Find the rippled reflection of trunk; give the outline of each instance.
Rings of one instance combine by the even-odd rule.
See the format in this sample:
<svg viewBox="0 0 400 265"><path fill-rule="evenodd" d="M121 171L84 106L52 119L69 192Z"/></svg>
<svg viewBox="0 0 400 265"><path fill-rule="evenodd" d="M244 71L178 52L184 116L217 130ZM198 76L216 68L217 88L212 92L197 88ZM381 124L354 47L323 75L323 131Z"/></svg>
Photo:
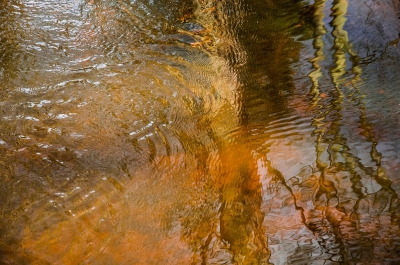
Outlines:
<svg viewBox="0 0 400 265"><path fill-rule="evenodd" d="M225 138L218 148L218 158L221 169L216 171L220 195L220 205L217 216L218 220L213 226L215 230L211 232L201 247L201 256L202 264L212 264L218 261L217 253L212 250L219 241L222 249L226 248L232 257L230 262L238 264L268 264L270 253L263 223L265 215L261 209L262 201L262 192L260 179L261 173L266 168L263 161L263 154L257 153L267 136L253 139L251 135L263 134L262 127L268 120L268 116L273 113L286 111L286 97L294 87L291 75L290 63L297 60L300 44L295 42L291 33L293 26L299 19L298 15L301 5L287 1L244 1L224 1L220 2L200 1L198 13L202 22L208 27L213 27L218 42L217 48L229 66L238 83L235 89L235 114L238 118L236 123L235 119L229 120L235 126L228 126L230 130L217 137ZM229 254L219 255L220 262L229 260Z"/></svg>
<svg viewBox="0 0 400 265"><path fill-rule="evenodd" d="M263 162L271 176L271 187L275 183L282 185L294 199L296 210L300 211L304 225L317 236L317 241L322 251L319 258L340 262L353 262L367 260L373 258L374 247L359 230L360 223L369 222L361 216L372 198L390 202L374 206L392 209L393 205L397 205L396 195L385 175L381 162L382 155L377 151L374 127L365 115L366 110L363 95L359 88L361 74L360 59L349 40L348 33L344 28L347 10L348 1L318 1L310 8L313 12L315 58L310 60L315 68L311 73L313 99L311 105L317 109L313 123L316 128L313 133L317 138L315 149L316 153L316 167L310 171L306 168L298 174L306 181L293 184L294 178L284 181L291 176L285 176L271 165L268 161ZM240 0L235 7L226 2L215 7L217 11L215 16L219 22L217 29L221 29L220 35L226 47L222 51L239 81L236 105L239 118L239 133L233 135L233 142L239 142L249 137L246 130L254 129L258 121L266 122L269 112L268 108L285 111L285 100L279 96L290 91L290 68L285 68L285 59L296 58L296 49L292 45L293 56L286 51L284 58L278 55L291 44L290 35L280 36L278 28L260 30L255 24L268 25L273 28L274 23L265 23L257 10L266 11L271 19L275 18L272 14L285 9L273 2L247 3L242 8ZM353 125L343 120L343 112L345 108L352 108L360 115L357 124L361 130L360 134L370 146L370 154L373 165L365 165L361 158L357 157L341 131L346 126ZM234 259L244 253L244 243L240 248L239 237L246 243L245 234L239 229L234 237L221 235L221 238L232 245L231 251ZM221 231L230 224L234 224L236 219L231 207L225 208L223 203L221 210ZM306 245L301 247L288 260L301 261L309 250ZM326 5L332 5L330 26L326 32L323 20ZM222 194L239 194L234 198L239 198L240 189L234 189L230 184L222 187ZM299 197L298 192L310 197L314 206L306 205L306 198ZM322 76L330 76L331 87L321 80ZM237 183L243 183L243 173L236 173ZM333 42L324 36L327 32L333 36ZM325 57L330 64L322 69L321 64L325 64ZM232 152L229 148L221 149L221 153ZM367 227L369 235L376 233L373 229ZM232 159L221 160L222 163L232 163ZM255 32L246 32L251 24ZM251 14L258 18L251 22ZM234 172L243 172L238 166ZM276 42L272 41L271 36L276 37ZM286 92L279 89L285 86ZM245 227L244 223L236 225ZM230 25L227 28L220 25ZM237 147L233 150L243 150ZM252 147L248 150L258 150ZM259 163L258 168L263 168Z"/></svg>
<svg viewBox="0 0 400 265"><path fill-rule="evenodd" d="M396 5L372 1L353 3L343 0L318 0L307 6L296 0L197 0L197 8L188 0L164 1L160 0L44 1L0 1L0 121L0 263L43 264L283 264L393 262L398 261L399 201L394 183L396 170L386 171L392 161L379 152L378 121L371 120L371 104L365 99L374 88L362 86L366 70L381 83L397 63L398 33L387 32L387 28L397 30L395 14L388 26L373 9ZM346 18L352 4L364 10L359 14ZM348 27L348 21L358 22L360 14L363 31ZM398 101L393 109L391 125L397 124ZM374 33L369 39L362 31ZM388 64L372 64L380 60Z"/></svg>
<svg viewBox="0 0 400 265"><path fill-rule="evenodd" d="M329 71L333 88L333 90L320 89L321 68L319 64L329 55L325 54L323 36L326 32L322 20L325 1L316 1L315 6L315 35L314 46L316 50L315 57L311 60L315 69L310 75L313 83L312 90L314 97L313 104L318 110L319 115L315 115L314 122L316 128L314 132L317 137L316 148L317 158L316 165L320 174L316 186L314 201L314 208L306 211L306 223L320 238L320 244L333 255L331 259L347 263L361 261L365 262L378 257L374 257L374 243L370 242L369 236L374 233L374 229L362 228L370 219L364 219L365 207L372 196L389 203L380 206L378 202L375 207L387 207L392 208L392 203L399 203L393 201L397 196L391 187L391 183L387 178L381 164L381 155L375 148L377 144L374 134L374 126L365 115L365 104L363 100L364 95L359 89L362 70L360 66L360 58L353 50L349 40L348 33L344 28L348 4L347 1L333 1L331 10L333 19L330 23L333 37L333 66ZM359 113L358 126L361 130L361 134L370 145L370 154L373 165L366 165L355 155L346 138L341 132L342 127L350 124L343 118L343 111L349 106ZM329 102L324 98L330 97ZM365 236L363 232L370 235Z"/></svg>

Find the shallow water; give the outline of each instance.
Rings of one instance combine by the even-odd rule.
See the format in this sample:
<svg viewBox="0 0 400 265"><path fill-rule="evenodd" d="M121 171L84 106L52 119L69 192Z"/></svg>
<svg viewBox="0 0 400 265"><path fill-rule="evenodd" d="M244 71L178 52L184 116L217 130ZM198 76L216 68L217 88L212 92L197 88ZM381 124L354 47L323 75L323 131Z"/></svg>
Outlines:
<svg viewBox="0 0 400 265"><path fill-rule="evenodd" d="M400 261L399 192L400 144L399 124L400 52L400 4L394 1L374 1L318 0L314 2L261 0L186 1L68 0L0 0L0 176L0 264L396 264Z"/></svg>

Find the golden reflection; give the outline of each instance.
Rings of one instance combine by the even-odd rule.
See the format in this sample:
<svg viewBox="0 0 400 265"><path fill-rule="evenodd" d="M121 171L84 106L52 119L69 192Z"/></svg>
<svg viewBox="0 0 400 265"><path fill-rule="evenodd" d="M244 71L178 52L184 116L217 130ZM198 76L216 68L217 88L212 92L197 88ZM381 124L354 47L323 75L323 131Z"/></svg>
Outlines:
<svg viewBox="0 0 400 265"><path fill-rule="evenodd" d="M194 250L193 264L216 264L220 263L235 264L269 264L268 259L270 254L264 234L266 230L263 226L264 215L260 208L262 202L260 176L257 162L251 151L245 144L233 143L232 145L221 147L218 152L208 158L209 163L203 170L196 173L197 185L203 191L192 199L197 203L188 205L182 220L184 238ZM194 192L191 196L196 196Z"/></svg>
<svg viewBox="0 0 400 265"><path fill-rule="evenodd" d="M223 45L217 47L228 65L228 73L236 79L226 80L232 84L231 88L234 95L234 109L225 105L218 109L218 113L212 121L211 126L217 140L217 152L210 155L208 165L204 171L206 183L201 186L208 191L209 197L203 199L204 204L191 205L182 222L184 229L184 237L196 252L194 264L270 264L269 260L271 253L266 235L265 214L262 209L263 199L263 189L260 181L267 174L273 175L278 172L265 159L265 155L256 151L268 136L266 135L257 140L251 138L252 129L257 136L257 127L261 126L270 113L286 107L284 93L290 90L293 85L290 67L291 62L297 60L300 47L287 32L285 27L294 23L298 18L296 6L288 6L282 3L272 5L261 1L252 1L245 4L234 1L224 1L224 5L213 9L213 1L201 1L199 10L200 21L210 24L217 18L218 26L213 33L217 41L223 41ZM287 16L279 17L278 7L287 11ZM270 182L284 182L282 175ZM225 85L217 84L218 91L225 91ZM281 23L275 19L282 19Z"/></svg>
<svg viewBox="0 0 400 265"><path fill-rule="evenodd" d="M264 235L266 230L263 226L264 214L260 209L262 200L261 193L260 177L257 171L256 159L252 157L251 150L245 146L234 144L227 150L220 150L220 157L223 168L219 178L221 178L221 190L220 227L221 238L225 240L229 245L229 250L233 253L234 261L240 264L267 264L269 258L270 252L267 246L267 240Z"/></svg>
<svg viewBox="0 0 400 265"><path fill-rule="evenodd" d="M345 27L348 0L318 0L306 7L301 1L254 0L246 1L224 0L199 0L197 10L190 1L109 1L87 1L66 32L73 47L69 48L66 73L34 79L30 87L11 92L1 100L2 119L0 137L0 173L3 177L0 216L0 263L41 264L254 264L361 263L390 256L385 248L397 243L399 204L398 197L382 166L382 154L378 152L374 124L368 119L364 95L360 88L362 71ZM314 57L310 61L311 99L306 99L294 76L303 61L299 58L308 26L301 23L305 14L312 16ZM43 90L32 92L34 83L49 78ZM25 16L40 16L42 11L35 10ZM326 12L331 12L332 21L326 25ZM89 43L93 49L80 50ZM62 50L57 56L68 56ZM46 71L54 71L52 64ZM38 56L41 63L46 58Z"/></svg>
<svg viewBox="0 0 400 265"><path fill-rule="evenodd" d="M319 0L314 3L314 7L313 22L315 25L315 29L313 41L313 46L315 50L315 57L309 60L312 64L315 69L307 75L312 79L312 86L311 93L314 97L314 104L316 104L320 99L319 84L319 80L322 76L320 62L324 60L324 50L323 52L324 45L323 36L326 32L323 20L324 18L324 14L325 0Z"/></svg>
<svg viewBox="0 0 400 265"><path fill-rule="evenodd" d="M331 22L333 29L332 34L334 37L334 45L333 47L335 51L334 56L335 63L335 67L331 70L332 82L339 91L339 86L342 82L341 78L346 72L347 65L348 61L346 57L346 51L349 58L351 65L351 71L353 72L354 76L352 80L358 81L361 73L361 69L359 65L359 58L356 53L352 49L350 42L349 44L348 32L343 28L347 20L346 16L348 5L348 0L333 0L332 13L333 19Z"/></svg>

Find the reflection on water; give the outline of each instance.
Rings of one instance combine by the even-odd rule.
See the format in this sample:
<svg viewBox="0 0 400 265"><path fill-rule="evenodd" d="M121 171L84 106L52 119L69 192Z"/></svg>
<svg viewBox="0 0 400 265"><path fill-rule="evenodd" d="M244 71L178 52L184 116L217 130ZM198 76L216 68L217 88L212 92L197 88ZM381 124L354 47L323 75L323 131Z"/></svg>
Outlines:
<svg viewBox="0 0 400 265"><path fill-rule="evenodd" d="M66 1L0 0L0 173L2 181L0 207L0 263L9 264L395 264L399 262L400 218L398 192L400 139L398 114L400 110L398 95L400 5L391 1L354 3L344 0L317 0L312 3L294 0L158 1L70 0Z"/></svg>

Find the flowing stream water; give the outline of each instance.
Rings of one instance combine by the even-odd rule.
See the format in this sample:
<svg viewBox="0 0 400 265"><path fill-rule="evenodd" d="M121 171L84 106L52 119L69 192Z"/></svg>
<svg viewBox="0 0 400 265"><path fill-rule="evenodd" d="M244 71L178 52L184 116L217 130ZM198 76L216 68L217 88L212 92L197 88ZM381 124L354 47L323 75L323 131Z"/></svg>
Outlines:
<svg viewBox="0 0 400 265"><path fill-rule="evenodd" d="M400 2L393 0L374 1L318 0L311 2L290 0L0 0L0 264L377 264L400 264L400 123Z"/></svg>

